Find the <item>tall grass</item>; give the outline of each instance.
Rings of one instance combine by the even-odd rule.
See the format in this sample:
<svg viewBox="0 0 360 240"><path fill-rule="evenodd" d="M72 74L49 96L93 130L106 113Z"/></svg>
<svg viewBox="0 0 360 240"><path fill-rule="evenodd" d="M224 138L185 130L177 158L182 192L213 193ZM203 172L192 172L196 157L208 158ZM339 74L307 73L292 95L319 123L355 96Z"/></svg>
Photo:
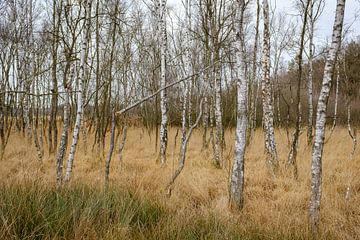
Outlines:
<svg viewBox="0 0 360 240"><path fill-rule="evenodd" d="M39 186L35 184L36 185L0 186L0 197L1 201L0 206L0 239L73 239L88 238L92 239L117 237L118 238L131 236L132 230L137 231L153 227L160 221L164 214L164 209L155 203L138 199L128 192L110 190L106 192L84 186L76 186L59 190Z"/></svg>
<svg viewBox="0 0 360 240"><path fill-rule="evenodd" d="M228 207L228 181L229 167L233 158L233 131L226 131L226 148L224 155L228 165L223 169L214 168L211 159L211 148L201 152L202 132L197 130L190 141L187 160L184 170L177 180L170 200L165 196L164 189L176 167L179 147L174 145L175 129L170 129L169 135L168 162L164 168L155 163L159 151L155 147L155 135L142 134L141 129L130 129L128 135L128 140L125 146L123 164L119 167L116 154L111 166L109 190L104 192L104 159L95 152L84 153L81 139L75 161L73 178L70 184L60 190L56 189L54 155L46 155L42 164L37 161L36 149L27 143L26 139L16 134L12 135L0 169L0 240L5 239L308 239L307 218L310 188L310 171L311 149L306 143L305 134L301 136L298 159L299 169L299 180L294 180L284 166L288 152L286 133L283 129L276 132L281 170L276 178L268 178L263 147L263 135L261 131L257 131L247 151L245 169L245 206L241 212L232 212ZM353 160L349 160L352 145L346 129L337 128L329 142L325 146L323 167L323 193L321 211L320 239L360 239L360 157L357 150ZM346 190L349 185L351 190L350 199L345 201Z"/></svg>
<svg viewBox="0 0 360 240"><path fill-rule="evenodd" d="M199 212L187 212L180 214L181 218L175 213L156 202L140 198L127 191L112 188L105 191L84 185L67 187L61 190L36 184L28 184L24 185L0 186L0 239L271 239L275 238L282 239L304 239L304 236L294 234L282 235L275 231L265 233L258 229L248 229L244 232L234 224L225 224L224 220L214 212L204 215Z"/></svg>

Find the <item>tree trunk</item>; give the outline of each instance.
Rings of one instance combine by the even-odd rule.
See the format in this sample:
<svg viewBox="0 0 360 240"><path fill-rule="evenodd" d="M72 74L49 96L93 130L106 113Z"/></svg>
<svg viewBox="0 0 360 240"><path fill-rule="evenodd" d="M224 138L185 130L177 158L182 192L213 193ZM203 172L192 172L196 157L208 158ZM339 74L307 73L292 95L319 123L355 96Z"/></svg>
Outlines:
<svg viewBox="0 0 360 240"><path fill-rule="evenodd" d="M333 29L332 42L328 52L325 65L321 91L318 101L315 128L315 140L312 153L311 172L311 193L309 209L309 218L311 233L316 236L318 232L320 217L320 207L322 183L322 158L324 143L326 118L327 106L332 82L333 72L336 62L338 52L340 47L345 7L346 0L337 0L336 14Z"/></svg>
<svg viewBox="0 0 360 240"><path fill-rule="evenodd" d="M267 156L267 164L270 170L270 174L274 175L278 168L278 159L275 140L274 125L274 116L271 85L270 76L270 35L269 6L267 0L263 0L264 29L263 50L263 57L262 62L264 75L262 81L262 90L263 112L263 121L265 144L265 148Z"/></svg>
<svg viewBox="0 0 360 240"><path fill-rule="evenodd" d="M308 145L311 145L313 140L313 87L313 60L314 42L313 44L314 36L314 29L315 21L313 17L313 8L314 4L312 0L310 4L309 15L310 24L309 29L309 55L308 59L309 63L309 68L307 82L307 86L308 106L307 135L307 139Z"/></svg>
<svg viewBox="0 0 360 240"><path fill-rule="evenodd" d="M203 109L202 111L203 107L202 105L203 101L201 99L200 104L199 114L194 124L191 126L186 135L185 141L182 142L180 150L179 161L179 165L165 189L169 198L171 195L172 187L177 177L179 176L185 165L186 156L187 146L193 131L199 123L202 115Z"/></svg>
<svg viewBox="0 0 360 240"><path fill-rule="evenodd" d="M185 5L186 10L185 19L186 24L185 25L185 56L184 60L185 68L185 75L188 76L192 75L191 52L190 45L191 47L191 39L190 35L191 31L191 0L186 0ZM190 88L191 79L190 79L183 82L184 87L183 90L183 95L182 118L182 141L183 143L186 139L187 125L187 121L189 126L191 123L191 108L190 103L191 101ZM189 113L188 122L187 119L187 111Z"/></svg>
<svg viewBox="0 0 360 240"><path fill-rule="evenodd" d="M244 195L243 197L244 181L244 159L245 155L247 138L248 116L247 102L248 100L248 83L245 71L246 64L245 53L244 25L244 14L246 6L244 0L237 0L234 24L234 34L236 37L235 45L236 53L236 66L237 98L237 121L235 139L235 156L232 169L230 181L230 205L239 209L243 209Z"/></svg>
<svg viewBox="0 0 360 240"><path fill-rule="evenodd" d="M214 69L215 83L215 104L214 108L215 124L215 140L214 138L215 143L214 147L215 151L215 155L214 157L215 161L215 165L218 167L222 166L223 143L223 131L222 118L221 97L221 81L220 68L219 63L215 63ZM217 57L216 57L214 61L217 61Z"/></svg>
<svg viewBox="0 0 360 240"><path fill-rule="evenodd" d="M297 100L296 98L297 102L296 101L297 106L296 117L297 115L295 129L293 136L293 139L291 144L291 148L288 156L288 160L287 165L291 167L292 165L294 178L297 179L298 177L298 172L296 159L297 157L297 150L299 142L301 122L301 99L302 75L303 53L305 41L305 35L308 16L308 11L310 4L311 0L307 0L307 2L304 11L303 28L302 26L301 39L299 53L297 59L298 70L297 77Z"/></svg>
<svg viewBox="0 0 360 240"><path fill-rule="evenodd" d="M83 4L85 5L84 18L84 24L85 28L82 32L82 41L81 45L82 45L81 51L80 62L80 72L79 87L77 97L77 110L75 123L72 140L72 144L70 150L68 159L67 164L65 179L66 182L70 180L72 172L73 167L73 163L77 145L79 136L79 132L81 125L81 121L83 112L83 108L84 96L83 90L85 82L86 72L86 52L88 49L90 39L89 33L91 25L90 26L91 8L91 1L86 0Z"/></svg>
<svg viewBox="0 0 360 240"><path fill-rule="evenodd" d="M166 86L166 65L167 43L166 18L166 0L159 0L159 26L160 32L159 36L161 60L161 74L160 87L162 88ZM160 163L165 165L166 161L166 156L168 137L168 118L167 97L166 90L162 90L160 93L160 101L161 115L160 138Z"/></svg>
<svg viewBox="0 0 360 240"><path fill-rule="evenodd" d="M251 82L252 89L250 97L251 98L250 109L250 114L249 118L250 122L249 129L248 144L249 144L256 128L256 114L257 108L258 92L259 88L258 90L257 65L257 56L258 50L259 36L260 14L261 11L260 0L256 0L257 7L256 24L255 31L255 35L253 52Z"/></svg>
<svg viewBox="0 0 360 240"><path fill-rule="evenodd" d="M106 188L108 186L110 170L110 166L112 155L114 150L115 140L116 121L115 120L115 110L113 107L112 113L112 117L111 124L112 122L111 129L111 134L110 145L108 154L105 165L105 184Z"/></svg>
<svg viewBox="0 0 360 240"><path fill-rule="evenodd" d="M56 159L56 174L57 186L61 186L62 182L63 164L63 160L65 155L68 142L68 127L69 129L70 107L69 103L70 97L70 92L69 88L65 85L65 92L66 92L65 96L64 109L63 108L64 113L64 117L62 133L60 140L60 143Z"/></svg>

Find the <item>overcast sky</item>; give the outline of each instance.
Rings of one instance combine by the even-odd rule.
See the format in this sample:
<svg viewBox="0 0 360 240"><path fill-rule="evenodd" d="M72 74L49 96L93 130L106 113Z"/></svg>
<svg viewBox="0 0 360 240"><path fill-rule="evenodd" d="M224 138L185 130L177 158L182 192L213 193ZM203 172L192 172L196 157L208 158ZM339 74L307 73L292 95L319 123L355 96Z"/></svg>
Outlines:
<svg viewBox="0 0 360 240"><path fill-rule="evenodd" d="M316 29L317 43L320 44L327 42L330 38L332 33L332 29L334 21L336 5L337 0L325 0L325 7L323 12L317 24ZM346 0L345 21L345 26L352 24L350 29L351 31L351 38L356 38L354 37L360 36L360 0ZM295 14L296 12L294 5L295 0L270 0L271 9L275 9L276 12L280 12L283 11L289 14ZM175 7L175 11L178 11L183 8L180 0L168 0L169 6ZM358 18L355 18L357 12Z"/></svg>

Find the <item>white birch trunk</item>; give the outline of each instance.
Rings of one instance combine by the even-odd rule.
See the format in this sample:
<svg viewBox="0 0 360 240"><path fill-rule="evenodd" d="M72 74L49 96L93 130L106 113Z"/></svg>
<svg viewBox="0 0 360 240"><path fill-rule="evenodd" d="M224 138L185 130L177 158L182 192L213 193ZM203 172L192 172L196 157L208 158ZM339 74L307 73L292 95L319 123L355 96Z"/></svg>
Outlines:
<svg viewBox="0 0 360 240"><path fill-rule="evenodd" d="M26 70L25 75L26 73L25 80L25 89L26 94L29 94L31 90L31 86L33 79L29 79L29 74L30 76L32 75L33 67L33 63L34 61L32 60L33 56L32 52L33 52L32 48L33 40L33 30L32 7L32 0L30 0L26 9L26 14L27 19L26 19L28 27L27 30L27 36L28 38L26 44L27 49L25 51L25 59ZM32 134L32 128L30 120L30 112L31 104L30 95L26 95L24 101L24 114L25 126L28 139L29 143L31 142Z"/></svg>
<svg viewBox="0 0 360 240"><path fill-rule="evenodd" d="M236 70L237 94L237 121L235 137L235 156L232 169L230 181L230 205L239 209L243 209L243 203L244 199L243 195L244 181L244 160L246 148L246 139L248 123L248 111L247 107L248 97L248 83L245 71L246 64L245 57L245 46L244 31L243 31L245 4L244 0L237 0L235 6L234 33L236 37L235 45L236 53L236 61L235 66Z"/></svg>
<svg viewBox="0 0 360 240"><path fill-rule="evenodd" d="M219 168L222 164L222 158L223 150L222 146L223 138L222 114L221 101L221 83L220 68L219 63L215 63L215 104L214 109L215 123L215 140L214 138L215 143L214 148L215 152L214 160L215 158L215 165Z"/></svg>
<svg viewBox="0 0 360 240"><path fill-rule="evenodd" d="M32 110L33 108L32 115L32 131L34 143L37 153L38 159L41 163L43 159L42 148L42 147L39 142L38 134L38 130L36 124L36 114L35 109L38 108L39 110L39 105L37 104L35 104L35 96L33 96L32 103ZM36 94L34 84L33 86L33 94ZM40 128L40 133L42 129L43 128Z"/></svg>
<svg viewBox="0 0 360 240"><path fill-rule="evenodd" d="M105 164L105 187L107 187L108 186L110 170L110 165L115 144L115 133L116 127L115 114L115 110L113 107L112 112L111 129L111 134L110 145L108 155Z"/></svg>
<svg viewBox="0 0 360 240"><path fill-rule="evenodd" d="M57 184L59 187L62 183L63 164L63 160L65 155L68 142L68 131L69 125L70 105L69 107L70 92L69 88L65 85L65 92L66 92L65 96L64 109L63 108L64 114L64 120L62 132L60 140L60 143L57 155L56 162L56 176Z"/></svg>
<svg viewBox="0 0 360 240"><path fill-rule="evenodd" d="M119 164L121 165L123 161L122 158L123 160L123 149L124 149L127 137L127 131L128 127L126 124L123 128L122 133L122 138L120 144L118 154L119 152Z"/></svg>
<svg viewBox="0 0 360 240"><path fill-rule="evenodd" d="M335 96L334 111L334 115L332 127L331 131L333 131L335 129L337 120L338 101L339 95L339 90L340 76L339 65L337 65L337 72L336 85Z"/></svg>
<svg viewBox="0 0 360 240"><path fill-rule="evenodd" d="M208 148L207 136L208 124L209 119L208 106L208 100L207 93L206 91L204 98L204 108L202 120L203 120L202 123L204 130L203 129L203 134L202 139L203 137L202 144L202 150L206 150L204 149Z"/></svg>
<svg viewBox="0 0 360 240"><path fill-rule="evenodd" d="M186 21L185 29L186 27L185 34L185 56L184 60L185 68L185 75L188 76L192 75L191 52L191 35L190 37L191 29L191 0L186 0L185 4L186 4L185 8L186 12L185 17L186 15L185 23ZM186 138L187 122L187 109L190 117L191 115L191 110L190 101L191 103L189 85L190 85L191 79L190 79L183 82L184 87L183 91L183 95L182 118L182 142L184 142ZM191 123L191 119L189 116L188 124L189 126Z"/></svg>
<svg viewBox="0 0 360 240"><path fill-rule="evenodd" d="M270 76L270 32L269 9L269 5L267 0L263 0L264 29L263 50L263 57L262 61L263 67L262 91L263 111L263 121L265 144L265 148L267 156L267 163L269 167L271 173L273 176L278 167L278 160L275 140L274 125L274 117L272 96Z"/></svg>
<svg viewBox="0 0 360 240"><path fill-rule="evenodd" d="M336 14L333 28L332 41L326 60L322 85L318 101L316 118L314 142L311 167L311 193L309 209L309 219L311 231L313 235L317 235L320 218L320 207L322 183L322 158L324 143L327 105L332 82L333 72L338 52L340 47L345 7L346 0L337 0Z"/></svg>
<svg viewBox="0 0 360 240"><path fill-rule="evenodd" d="M159 0L159 28L160 32L159 36L161 60L161 74L160 87L162 88L166 86L166 61L167 43L166 20L166 0ZM168 137L167 126L168 128L168 118L167 97L166 90L162 90L160 93L160 103L161 115L160 138L160 163L165 165L166 161L166 156Z"/></svg>
<svg viewBox="0 0 360 240"><path fill-rule="evenodd" d="M309 69L307 83L308 108L307 135L308 145L312 144L313 136L313 84L313 60L314 42L313 44L314 36L314 29L315 21L313 17L313 4L314 6L313 0L310 5L309 14L309 24L310 22L309 31L309 55L308 59L309 63Z"/></svg>
<svg viewBox="0 0 360 240"><path fill-rule="evenodd" d="M77 97L77 111L71 146L68 159L67 164L65 179L66 182L70 180L72 172L74 158L78 141L80 128L81 126L81 122L83 111L83 107L84 97L83 90L85 82L86 72L86 53L89 43L89 35L90 27L91 5L91 1L86 0L84 3L85 7L84 16L84 23L85 29L82 30L81 48L80 65L80 72L79 87Z"/></svg>

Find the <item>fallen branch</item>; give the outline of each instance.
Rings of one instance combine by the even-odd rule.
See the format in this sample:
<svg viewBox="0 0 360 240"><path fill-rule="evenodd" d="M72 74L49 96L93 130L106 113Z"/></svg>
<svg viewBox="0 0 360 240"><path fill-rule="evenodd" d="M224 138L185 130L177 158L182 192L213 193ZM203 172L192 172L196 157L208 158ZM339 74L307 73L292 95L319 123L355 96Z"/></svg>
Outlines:
<svg viewBox="0 0 360 240"><path fill-rule="evenodd" d="M124 108L117 112L116 111L116 115L120 115L132 109L146 101L154 97L160 93L160 92L169 88L180 83L193 77L199 75L203 72L214 66L216 63L212 64L214 65L209 65L209 66L203 69L198 72L181 79L174 82L159 89L152 94L143 98L136 102Z"/></svg>

